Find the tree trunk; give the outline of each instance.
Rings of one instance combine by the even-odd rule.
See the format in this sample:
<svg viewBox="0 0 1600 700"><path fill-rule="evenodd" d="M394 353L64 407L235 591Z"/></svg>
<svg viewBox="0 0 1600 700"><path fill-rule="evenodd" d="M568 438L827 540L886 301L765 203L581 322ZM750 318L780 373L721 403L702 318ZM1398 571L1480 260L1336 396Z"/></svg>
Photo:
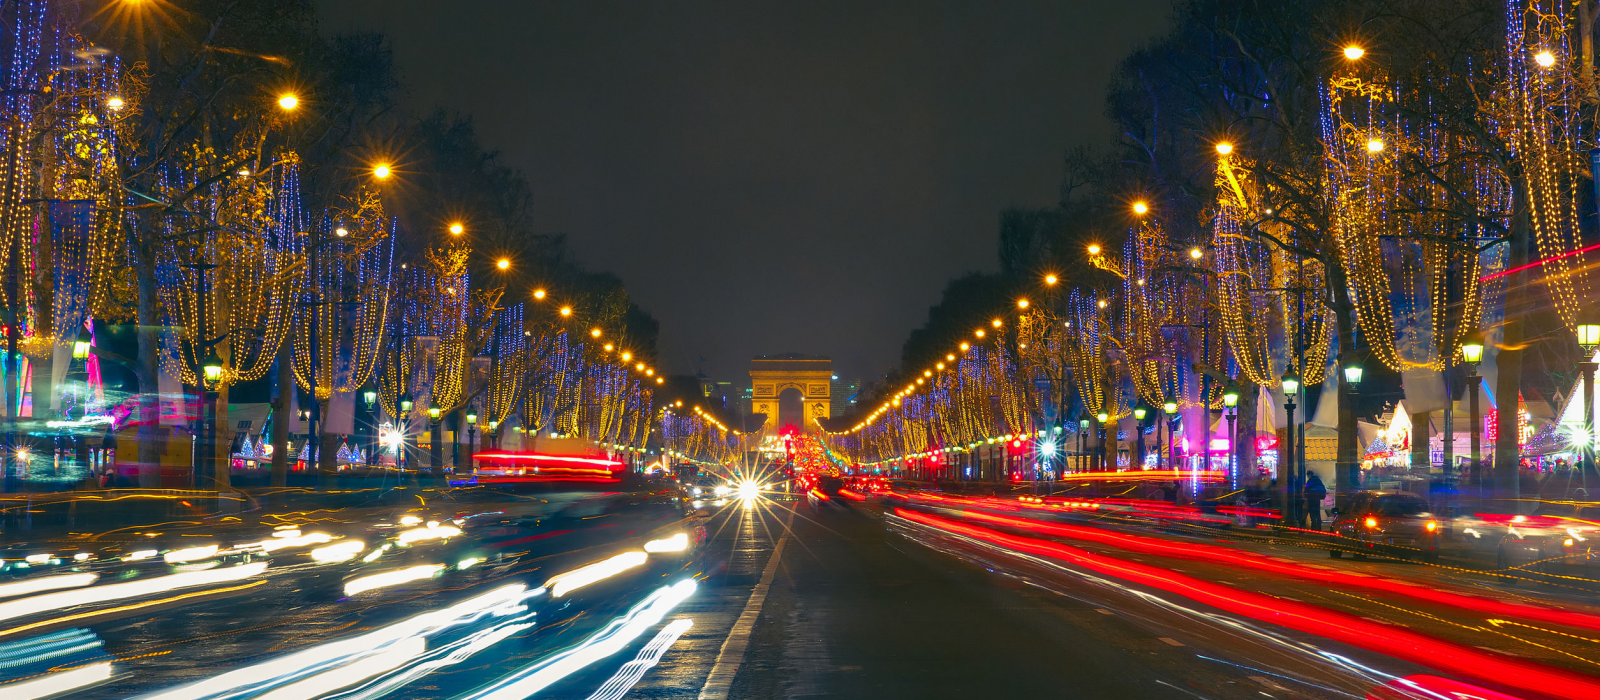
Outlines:
<svg viewBox="0 0 1600 700"><path fill-rule="evenodd" d="M296 419L292 414L292 394L295 388L289 342L285 342L279 352L277 363L277 395L273 403L272 435L271 433L272 455L270 485L275 488L286 488L289 460L289 448L288 444L289 424Z"/></svg>
<svg viewBox="0 0 1600 700"><path fill-rule="evenodd" d="M1237 415L1234 426L1235 455L1241 488L1253 484L1257 475L1257 458L1255 436L1256 415L1258 410L1259 387L1244 380L1240 386L1240 396L1236 407ZM1240 379L1244 378L1241 372Z"/></svg>
<svg viewBox="0 0 1600 700"><path fill-rule="evenodd" d="M214 482L213 487L220 492L231 491L231 454L232 438L234 431L228 419L229 389L228 385L221 385L218 390L215 405L215 419L213 447Z"/></svg>
<svg viewBox="0 0 1600 700"><path fill-rule="evenodd" d="M442 421L430 421L430 465L433 475L436 479L443 478L444 474L442 451L443 438L442 433Z"/></svg>
<svg viewBox="0 0 1600 700"><path fill-rule="evenodd" d="M1520 270L1511 275L1506 287L1502 331L1496 363L1497 374L1495 391L1497 432L1494 449L1495 491L1499 497L1514 499L1520 497L1519 480L1520 451L1518 425L1524 338L1524 320L1529 294L1526 270ZM1527 178L1518 167L1512 172L1513 210L1508 244L1510 251L1507 269L1517 269L1527 263L1531 218Z"/></svg>
<svg viewBox="0 0 1600 700"><path fill-rule="evenodd" d="M53 312L54 308L53 218L47 203L42 206L44 227L37 237L38 258L36 264L36 271L32 280L36 315L35 337L48 339L43 355L32 363L32 380L31 385L33 401L32 414L35 421L53 419L54 388L53 383L53 369L57 330Z"/></svg>
<svg viewBox="0 0 1600 700"><path fill-rule="evenodd" d="M1352 389L1345 380L1343 367L1355 362L1355 336L1356 324L1354 304L1350 297L1348 280L1341 263L1324 266L1328 271L1329 283L1333 293L1333 304L1337 326L1340 361L1335 369L1337 373L1337 437L1334 476L1335 502L1337 508L1348 494L1360 490L1360 467L1357 420Z"/></svg>
<svg viewBox="0 0 1600 700"><path fill-rule="evenodd" d="M337 455L339 435L331 432L328 428L330 421L329 407L331 403L331 393L330 398L318 400L321 419L319 423L317 466L319 481L325 487L332 487L337 475Z"/></svg>
<svg viewBox="0 0 1600 700"><path fill-rule="evenodd" d="M135 371L139 386L140 425L138 429L137 465L139 486L143 488L157 488L161 486L160 475L162 450L160 424L159 356L161 351L160 320L156 311L158 300L155 271L155 252L146 245L138 245L138 256L136 330L138 349Z"/></svg>
<svg viewBox="0 0 1600 700"><path fill-rule="evenodd" d="M1431 470L1431 463L1429 447L1431 412L1411 412L1411 455L1410 470L1415 476L1420 470L1420 475L1426 478Z"/></svg>

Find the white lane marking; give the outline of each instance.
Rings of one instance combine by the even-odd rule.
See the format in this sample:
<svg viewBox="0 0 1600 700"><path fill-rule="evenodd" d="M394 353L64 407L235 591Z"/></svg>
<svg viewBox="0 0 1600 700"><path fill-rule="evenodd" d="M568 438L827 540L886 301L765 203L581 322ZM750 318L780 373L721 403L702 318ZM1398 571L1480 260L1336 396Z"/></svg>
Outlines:
<svg viewBox="0 0 1600 700"><path fill-rule="evenodd" d="M788 518L784 525L783 533L776 544L760 580L752 592L743 611L735 623L726 639L699 695L699 700L726 700L731 689L732 682L743 660L754 625L759 615L782 555L783 550L789 536L794 510L792 505Z"/></svg>

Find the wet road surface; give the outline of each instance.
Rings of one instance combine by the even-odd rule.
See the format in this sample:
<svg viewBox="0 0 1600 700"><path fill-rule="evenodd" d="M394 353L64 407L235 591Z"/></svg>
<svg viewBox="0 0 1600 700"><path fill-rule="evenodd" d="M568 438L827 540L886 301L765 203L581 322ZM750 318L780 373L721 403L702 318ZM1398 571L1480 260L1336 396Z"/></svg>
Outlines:
<svg viewBox="0 0 1600 700"><path fill-rule="evenodd" d="M1331 698L1600 697L1600 609L1578 588L1509 583L1442 565L1329 558L1323 549L1117 520L1019 513L1017 509L916 504L906 499L828 500L769 493L759 501L688 504L660 494L577 494L548 498L362 509L129 531L98 538L65 537L29 546L53 550L51 561L10 570L0 588L0 697L341 698L796 698L835 697ZM263 553L258 544L291 528L310 541ZM358 541L362 549L341 561L318 561L311 551ZM91 579L58 589L4 588L89 574ZM158 540L158 556L133 557L142 542ZM159 586L112 596L126 584ZM183 553L215 543L218 552Z"/></svg>

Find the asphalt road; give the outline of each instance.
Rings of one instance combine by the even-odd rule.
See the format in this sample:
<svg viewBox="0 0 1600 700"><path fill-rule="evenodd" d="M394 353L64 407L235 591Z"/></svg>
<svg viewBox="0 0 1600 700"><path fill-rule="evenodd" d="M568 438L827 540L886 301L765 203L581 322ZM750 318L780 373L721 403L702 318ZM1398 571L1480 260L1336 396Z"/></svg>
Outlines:
<svg viewBox="0 0 1600 700"><path fill-rule="evenodd" d="M1600 697L1600 611L1582 591L1499 581L1444 566L1330 558L1319 550L1081 518L993 519L1019 513L945 507L897 510L904 502L807 499L775 494L755 502L685 504L661 496L578 494L560 497L293 514L297 529L364 543L363 555L392 544L372 561L317 562L302 547L242 556L238 544L267 538L282 517L161 527L162 552L201 541L218 543L224 554L186 564L153 559L120 561L154 529L13 545L12 551L54 548L55 562L0 579L0 698L41 697L53 680L67 697L275 698L805 698L816 697L1333 698ZM17 608L50 592L8 593L5 585L91 572L100 578L70 596L179 575L235 575L232 579L105 600L66 599L34 611ZM348 583L418 566L439 567L418 578L350 594ZM463 532L398 545L403 532L456 521ZM659 551L660 543L682 532L694 545L687 551ZM561 590L577 572L624 563ZM1050 532L1052 522L1081 528ZM94 556L74 564L73 551Z"/></svg>

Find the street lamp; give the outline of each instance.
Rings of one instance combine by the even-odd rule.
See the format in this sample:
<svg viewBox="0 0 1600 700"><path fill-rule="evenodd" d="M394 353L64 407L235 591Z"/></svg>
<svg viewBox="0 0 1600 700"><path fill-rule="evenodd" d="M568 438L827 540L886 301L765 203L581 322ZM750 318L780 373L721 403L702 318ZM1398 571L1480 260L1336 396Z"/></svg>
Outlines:
<svg viewBox="0 0 1600 700"><path fill-rule="evenodd" d="M1141 403L1134 408L1133 413L1136 420L1135 427L1136 442L1137 468L1142 470L1144 467L1144 456L1145 452L1144 443L1143 421L1150 410Z"/></svg>
<svg viewBox="0 0 1600 700"><path fill-rule="evenodd" d="M1471 457L1471 467L1476 478L1482 481L1480 441L1481 421L1479 413L1479 394L1481 378L1476 372L1482 359L1484 347L1481 334L1475 332L1461 347L1462 357L1467 366L1467 386L1469 394L1470 443Z"/></svg>
<svg viewBox="0 0 1600 700"><path fill-rule="evenodd" d="M72 353L72 358L82 360L87 358L91 351L92 339L92 335L87 328L80 328L73 344Z"/></svg>
<svg viewBox="0 0 1600 700"><path fill-rule="evenodd" d="M412 412L414 405L414 400L408 391L400 396L398 403L399 410L402 416L408 415Z"/></svg>
<svg viewBox="0 0 1600 700"><path fill-rule="evenodd" d="M1346 384L1353 389L1359 386L1363 378L1364 370L1362 366L1356 363L1352 362L1343 367L1342 371Z"/></svg>
<svg viewBox="0 0 1600 700"><path fill-rule="evenodd" d="M1297 515L1300 506L1297 501L1301 494L1295 486L1295 474L1293 447L1295 443L1294 418L1295 401L1300 385L1300 378L1290 369L1281 377L1281 387L1285 397L1286 420L1286 438L1280 441L1280 459L1279 474L1284 486L1285 501L1282 515L1285 525L1297 525L1299 521Z"/></svg>
<svg viewBox="0 0 1600 700"><path fill-rule="evenodd" d="M1237 471L1236 449L1237 445L1236 423L1238 411L1239 388L1237 382L1230 379L1226 385L1222 396L1224 404L1224 412L1228 422L1228 461L1230 484L1231 488L1239 488L1239 477Z"/></svg>
<svg viewBox="0 0 1600 700"><path fill-rule="evenodd" d="M213 346L201 365L203 376L208 390L215 391L218 384L221 380L224 368L224 363Z"/></svg>
<svg viewBox="0 0 1600 700"><path fill-rule="evenodd" d="M1584 383L1583 403L1584 415L1583 423L1584 437L1582 450L1583 460L1583 472L1587 473L1593 466L1592 461L1594 426L1594 408L1593 404L1595 373L1597 365L1593 360L1597 348L1600 348L1600 325L1594 312L1585 312L1576 329L1578 343L1583 352L1583 357L1579 366L1582 372Z"/></svg>

